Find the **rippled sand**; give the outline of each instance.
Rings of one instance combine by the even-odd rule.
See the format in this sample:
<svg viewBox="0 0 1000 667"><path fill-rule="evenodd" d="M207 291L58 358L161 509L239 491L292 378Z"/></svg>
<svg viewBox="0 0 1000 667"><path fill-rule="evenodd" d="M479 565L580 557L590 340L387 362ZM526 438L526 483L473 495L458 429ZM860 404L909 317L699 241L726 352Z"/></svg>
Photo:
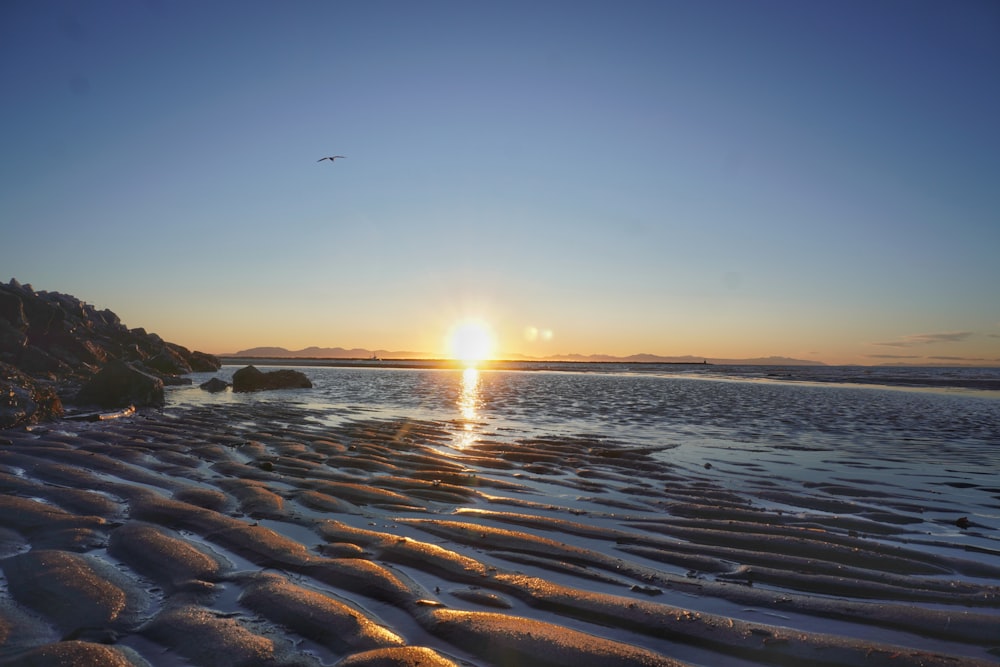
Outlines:
<svg viewBox="0 0 1000 667"><path fill-rule="evenodd" d="M295 406L235 405L177 409L109 423L68 423L35 430L0 432L0 665L306 665L381 666L490 665L986 665L1000 661L1000 552L994 528L975 523L951 526L965 512L946 495L919 498L842 476L796 483L769 464L713 458L698 466L671 460L671 446L636 448L584 437L470 441L461 449L461 423L361 420L330 427ZM1000 506L1000 487L976 490ZM889 463L855 460L859 470ZM941 488L957 483L941 470Z"/></svg>

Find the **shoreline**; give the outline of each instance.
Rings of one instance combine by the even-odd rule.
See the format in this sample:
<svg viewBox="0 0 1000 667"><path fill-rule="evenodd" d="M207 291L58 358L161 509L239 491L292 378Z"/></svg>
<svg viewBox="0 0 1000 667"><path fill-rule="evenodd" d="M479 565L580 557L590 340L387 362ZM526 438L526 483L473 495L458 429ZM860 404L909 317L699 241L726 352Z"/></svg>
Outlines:
<svg viewBox="0 0 1000 667"><path fill-rule="evenodd" d="M602 366L620 365L627 366L686 366L701 367L714 365L707 362L651 362L629 361L616 362L594 361L495 360L485 360L472 364L454 359L390 358L385 359L304 357L258 357L220 356L224 365L250 364L269 365L291 365L337 367L461 369L473 366L481 370L544 370L550 367L563 367L584 369L589 366L595 368Z"/></svg>
<svg viewBox="0 0 1000 667"><path fill-rule="evenodd" d="M463 423L350 418L337 425L316 422L310 409L283 403L166 408L108 422L63 422L4 434L0 454L0 564L9 583L0 603L0 663L29 656L109 652L104 664L345 664L497 664L497 655L534 665L805 664L821 657L825 664L993 664L1000 655L1000 549L986 526L944 526L920 539L922 528L962 510L944 496L926 502L842 480L821 485L799 484L753 466L726 472L743 480L735 487L721 479L724 458L702 468L674 459L672 447L621 447L605 440L550 436L511 443L487 438L459 447ZM978 548L957 536L977 534Z"/></svg>
<svg viewBox="0 0 1000 667"><path fill-rule="evenodd" d="M757 365L735 366L695 362L647 362L529 361L495 360L481 362L473 367L481 371L610 373L622 371L655 374L659 368L691 372L668 373L671 377L727 381L805 383L820 386L850 386L913 390L944 391L960 390L992 398L1000 398L1000 369L992 367L908 367L900 373L899 367L825 366L775 366ZM222 364L230 366L252 365L267 366L429 370L465 370L471 366L461 361L441 359L385 359L293 358L259 357L220 357ZM959 371L964 373L985 372L990 377L931 377L915 374L922 371ZM880 374L874 376L868 374L876 371Z"/></svg>

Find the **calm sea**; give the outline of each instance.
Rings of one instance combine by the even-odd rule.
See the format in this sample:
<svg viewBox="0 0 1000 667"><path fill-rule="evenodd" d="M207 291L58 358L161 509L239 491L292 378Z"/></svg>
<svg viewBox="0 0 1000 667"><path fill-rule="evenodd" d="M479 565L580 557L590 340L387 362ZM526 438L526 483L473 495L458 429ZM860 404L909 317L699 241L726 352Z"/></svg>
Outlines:
<svg viewBox="0 0 1000 667"><path fill-rule="evenodd" d="M315 388L242 394L210 394L196 385L214 376L229 379L242 365L225 366L218 374L193 374L194 386L169 388L167 409L191 407L240 408L231 412L244 421L254 406L287 407L288 420L298 427L305 421L319 428L366 420L424 420L441 424L453 439L444 445L459 450L476 442L503 442L526 447L539 438L579 438L581 442L646 448L669 469L711 479L730 488L766 484L808 491L831 483L884 491L914 504L935 500L937 510L926 509L921 526L954 540L975 539L954 528L955 517L966 514L993 532L1000 527L1000 369L809 367L744 367L588 364L584 373L578 365L536 364L529 370L479 370L410 368L295 366L311 378Z"/></svg>
<svg viewBox="0 0 1000 667"><path fill-rule="evenodd" d="M877 450L913 456L926 451L955 451L1000 466L1000 369L928 368L701 366L646 364L518 364L517 369L472 371L418 368L294 366L311 378L314 389L238 394L230 392L214 395L197 388L197 384L213 376L228 380L241 365L226 366L217 374L193 374L194 386L170 389L168 401L173 405L278 402L307 407L319 422L363 418L418 419L459 423L477 435L504 438L581 435L643 445L706 440L739 444L781 445L790 443L805 448L830 448L840 451Z"/></svg>

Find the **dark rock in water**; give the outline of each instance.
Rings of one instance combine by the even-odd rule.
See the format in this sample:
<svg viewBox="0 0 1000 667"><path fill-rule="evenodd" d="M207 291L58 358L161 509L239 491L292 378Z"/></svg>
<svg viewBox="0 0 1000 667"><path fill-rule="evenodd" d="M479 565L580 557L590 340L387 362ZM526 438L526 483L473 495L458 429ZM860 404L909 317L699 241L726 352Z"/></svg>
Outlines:
<svg viewBox="0 0 1000 667"><path fill-rule="evenodd" d="M63 415L63 406L61 400L53 389L33 379L13 366L0 362L0 429L10 428L29 425L58 418Z"/></svg>
<svg viewBox="0 0 1000 667"><path fill-rule="evenodd" d="M237 371L233 376L233 392L249 392L265 390L293 388L312 388L312 383L302 372L298 371L285 369L267 372L263 372L251 365Z"/></svg>
<svg viewBox="0 0 1000 667"><path fill-rule="evenodd" d="M116 360L109 363L80 390L76 397L76 402L85 405L95 405L105 408L118 408L130 405L162 407L164 403L164 385L161 379L144 372L127 362L120 360Z"/></svg>
<svg viewBox="0 0 1000 667"><path fill-rule="evenodd" d="M201 389L214 393L225 391L230 385L230 384L218 378L213 378L199 385Z"/></svg>

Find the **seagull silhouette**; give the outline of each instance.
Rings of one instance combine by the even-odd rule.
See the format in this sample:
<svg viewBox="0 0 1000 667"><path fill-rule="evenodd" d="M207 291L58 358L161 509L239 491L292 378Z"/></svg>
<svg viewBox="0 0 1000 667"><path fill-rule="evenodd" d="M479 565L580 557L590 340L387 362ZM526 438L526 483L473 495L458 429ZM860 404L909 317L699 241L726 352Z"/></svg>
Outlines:
<svg viewBox="0 0 1000 667"><path fill-rule="evenodd" d="M338 155L334 155L336 156L330 156L321 158L317 161L329 160L332 162L339 158L346 158L346 156Z"/></svg>

